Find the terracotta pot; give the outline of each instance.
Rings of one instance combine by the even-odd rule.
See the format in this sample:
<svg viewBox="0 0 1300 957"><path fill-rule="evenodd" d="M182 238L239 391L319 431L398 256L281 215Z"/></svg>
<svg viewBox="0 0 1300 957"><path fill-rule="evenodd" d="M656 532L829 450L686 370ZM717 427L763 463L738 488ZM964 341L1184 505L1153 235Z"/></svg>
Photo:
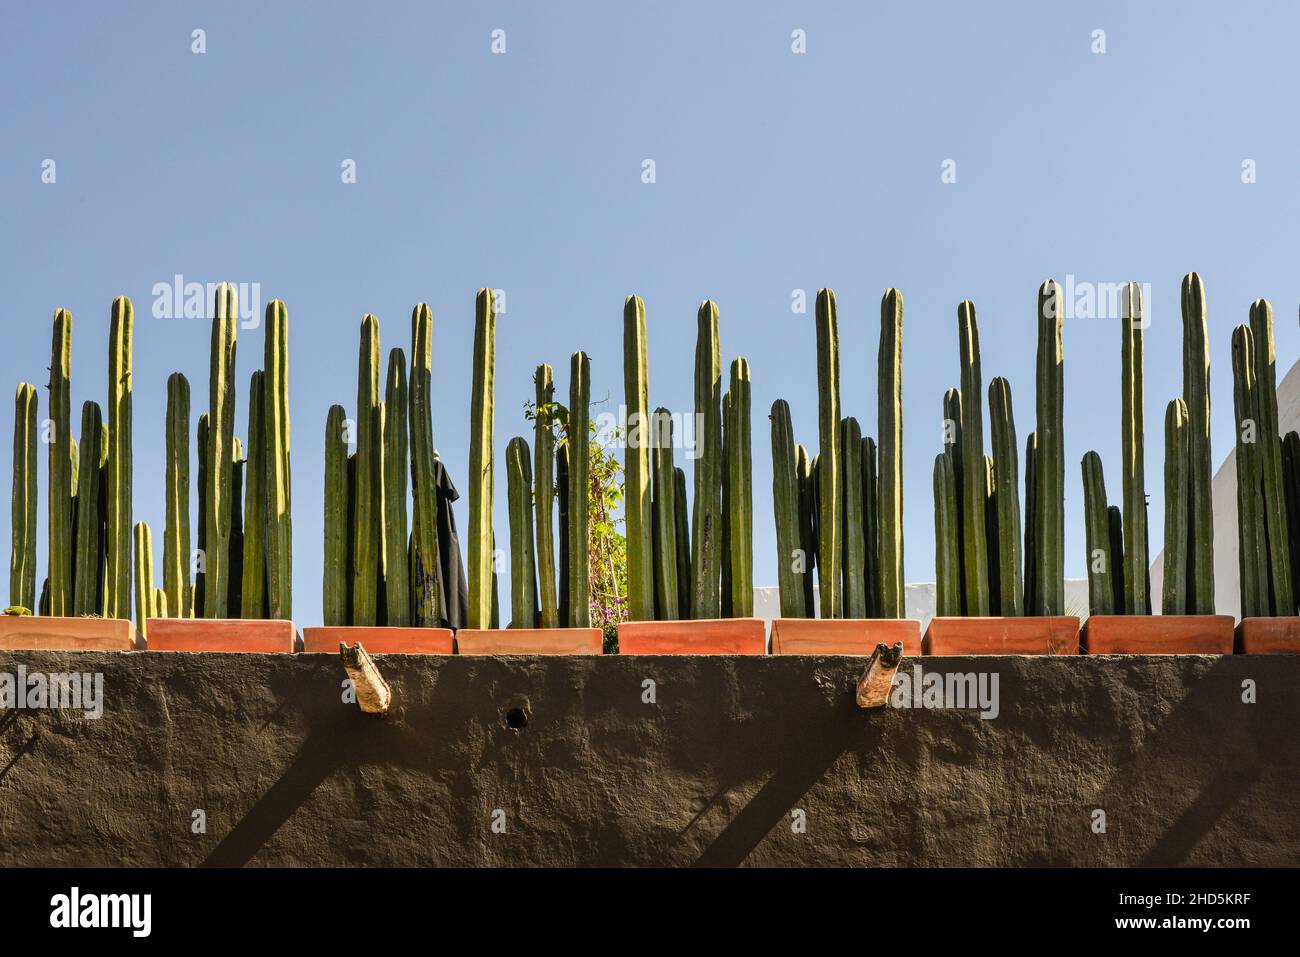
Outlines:
<svg viewBox="0 0 1300 957"><path fill-rule="evenodd" d="M1033 617L937 617L932 620L922 642L922 654L927 655L1038 655L1045 654L1070 655L1079 653L1079 618L1072 616L1037 616Z"/></svg>
<svg viewBox="0 0 1300 957"><path fill-rule="evenodd" d="M618 630L620 654L648 654L652 655L689 654L764 655L766 651L766 628L764 619L754 618L629 622L620 623Z"/></svg>
<svg viewBox="0 0 1300 957"><path fill-rule="evenodd" d="M603 653L603 632L598 628L537 628L533 629L460 629L455 633L456 650L459 655L599 655Z"/></svg>
<svg viewBox="0 0 1300 957"><path fill-rule="evenodd" d="M359 641L368 654L419 654L450 655L454 653L453 633L450 629L436 628L410 627L326 626L303 628L304 653L338 653L340 642L351 646Z"/></svg>
<svg viewBox="0 0 1300 957"><path fill-rule="evenodd" d="M920 621L912 619L781 619L772 621L771 640L771 655L809 654L824 655L871 655L879 642L891 647L898 642L902 643L904 656L917 656L921 654Z"/></svg>
<svg viewBox="0 0 1300 957"><path fill-rule="evenodd" d="M1300 617L1247 617L1237 625L1235 651L1244 654L1300 654Z"/></svg>
<svg viewBox="0 0 1300 957"><path fill-rule="evenodd" d="M295 652L296 632L293 623L287 620L233 619L200 619L152 618L147 621L147 650L152 651L289 653Z"/></svg>
<svg viewBox="0 0 1300 957"><path fill-rule="evenodd" d="M1229 654L1233 652L1234 620L1231 616L1211 615L1168 616L1164 615L1095 615L1085 621L1082 636L1083 654Z"/></svg>
<svg viewBox="0 0 1300 957"><path fill-rule="evenodd" d="M0 649L10 650L111 651L130 651L140 647L134 625L130 620L89 617L64 617L0 615Z"/></svg>

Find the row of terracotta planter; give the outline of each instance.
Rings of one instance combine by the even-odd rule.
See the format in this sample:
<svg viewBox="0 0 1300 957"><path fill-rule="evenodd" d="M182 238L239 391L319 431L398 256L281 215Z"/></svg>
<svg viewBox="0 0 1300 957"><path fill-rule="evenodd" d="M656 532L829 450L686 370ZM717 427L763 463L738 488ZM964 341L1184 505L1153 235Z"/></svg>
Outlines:
<svg viewBox="0 0 1300 957"><path fill-rule="evenodd" d="M868 655L880 644L902 643L905 655L1300 653L1300 617L1248 618L1235 626L1231 616L1092 616L1081 625L1077 616L1013 618L933 618L923 638L918 620L855 619L851 620L777 619L772 624L770 654ZM460 630L416 628L313 627L304 629L301 650L293 623L286 620L149 619L147 650L336 653L340 643L360 642L373 654L602 654L604 637L597 628ZM721 654L762 655L768 653L764 620L755 618L625 623L618 627L621 654ZM0 649L47 650L146 650L131 622L119 619L0 616Z"/></svg>

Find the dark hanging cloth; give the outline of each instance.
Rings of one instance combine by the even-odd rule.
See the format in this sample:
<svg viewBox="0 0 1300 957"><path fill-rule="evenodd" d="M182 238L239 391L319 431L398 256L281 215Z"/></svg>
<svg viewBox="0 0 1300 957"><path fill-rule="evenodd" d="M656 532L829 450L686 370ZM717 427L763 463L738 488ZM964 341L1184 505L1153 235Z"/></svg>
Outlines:
<svg viewBox="0 0 1300 957"><path fill-rule="evenodd" d="M464 627L468 616L468 593L466 572L463 563L452 507L459 496L448 472L436 453L433 461L437 512L439 558L436 570L440 626L454 629ZM449 591L454 589L454 596L449 599Z"/></svg>

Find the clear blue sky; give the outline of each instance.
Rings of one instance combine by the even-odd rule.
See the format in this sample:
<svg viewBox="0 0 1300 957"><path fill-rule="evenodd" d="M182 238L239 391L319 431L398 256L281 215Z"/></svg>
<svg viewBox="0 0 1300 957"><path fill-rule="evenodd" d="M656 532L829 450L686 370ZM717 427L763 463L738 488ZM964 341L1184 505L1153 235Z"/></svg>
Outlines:
<svg viewBox="0 0 1300 957"><path fill-rule="evenodd" d="M135 518L150 521L161 553L165 379L176 369L191 379L195 417L206 408L209 324L151 318L153 284L172 280L254 282L289 305L296 613L300 625L319 622L323 426L330 403L355 404L358 319L369 310L380 316L385 346L409 346L409 312L422 299L434 309L435 442L464 490L474 290L486 284L507 290L508 311L498 323L496 527L505 545L504 444L527 429L522 413L536 363L551 362L565 391L571 351L591 354L593 396L621 400L621 302L628 292L643 295L649 313L651 404L689 408L697 302L708 296L720 303L724 358L745 354L753 370L756 581L775 583L767 411L775 397L791 401L798 441L816 445L816 376L812 316L791 314L791 290L831 286L840 297L844 409L875 435L879 296L891 284L905 293L905 523L907 579L933 579L932 460L940 445L941 394L958 381L957 302L973 298L981 321L984 376L1011 379L1020 445L1033 425L1034 299L1042 278L1153 284L1145 386L1152 553L1161 547L1163 406L1181 389L1178 281L1191 268L1205 276L1209 299L1216 464L1231 447L1230 331L1256 296L1274 301L1280 368L1300 356L1296 94L1296 10L1291 4L560 3L143 3L7 4L0 10L0 246L6 338L0 361L5 387L35 381L46 416L51 314L72 309L74 430L83 399L104 401L109 302L123 292L135 301ZM1066 322L1067 575L1084 574L1079 459L1091 447L1103 455L1112 503L1119 495L1119 328L1113 320ZM261 329L240 332L238 434L246 435L247 375L261 364ZM505 29L507 53L492 55L490 32ZM807 31L807 54L791 53L793 29ZM343 160L357 161L358 183L340 182ZM957 183L940 183L941 163L956 159ZM1242 160L1256 161L1258 183L1241 183ZM641 183L643 159L656 160L657 183ZM57 161L57 183L40 182L44 159ZM206 30L207 53L190 52L195 28ZM1093 30L1106 30L1106 54L1091 53ZM41 451L42 568L46 469Z"/></svg>

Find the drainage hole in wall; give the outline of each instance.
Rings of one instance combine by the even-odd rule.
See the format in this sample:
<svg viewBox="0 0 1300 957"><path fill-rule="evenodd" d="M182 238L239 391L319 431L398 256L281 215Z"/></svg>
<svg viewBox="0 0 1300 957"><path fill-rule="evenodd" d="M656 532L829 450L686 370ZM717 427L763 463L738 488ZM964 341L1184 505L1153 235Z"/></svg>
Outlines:
<svg viewBox="0 0 1300 957"><path fill-rule="evenodd" d="M527 725L528 721L528 714L521 708L513 708L506 712L505 718L507 727L515 731L523 730Z"/></svg>

